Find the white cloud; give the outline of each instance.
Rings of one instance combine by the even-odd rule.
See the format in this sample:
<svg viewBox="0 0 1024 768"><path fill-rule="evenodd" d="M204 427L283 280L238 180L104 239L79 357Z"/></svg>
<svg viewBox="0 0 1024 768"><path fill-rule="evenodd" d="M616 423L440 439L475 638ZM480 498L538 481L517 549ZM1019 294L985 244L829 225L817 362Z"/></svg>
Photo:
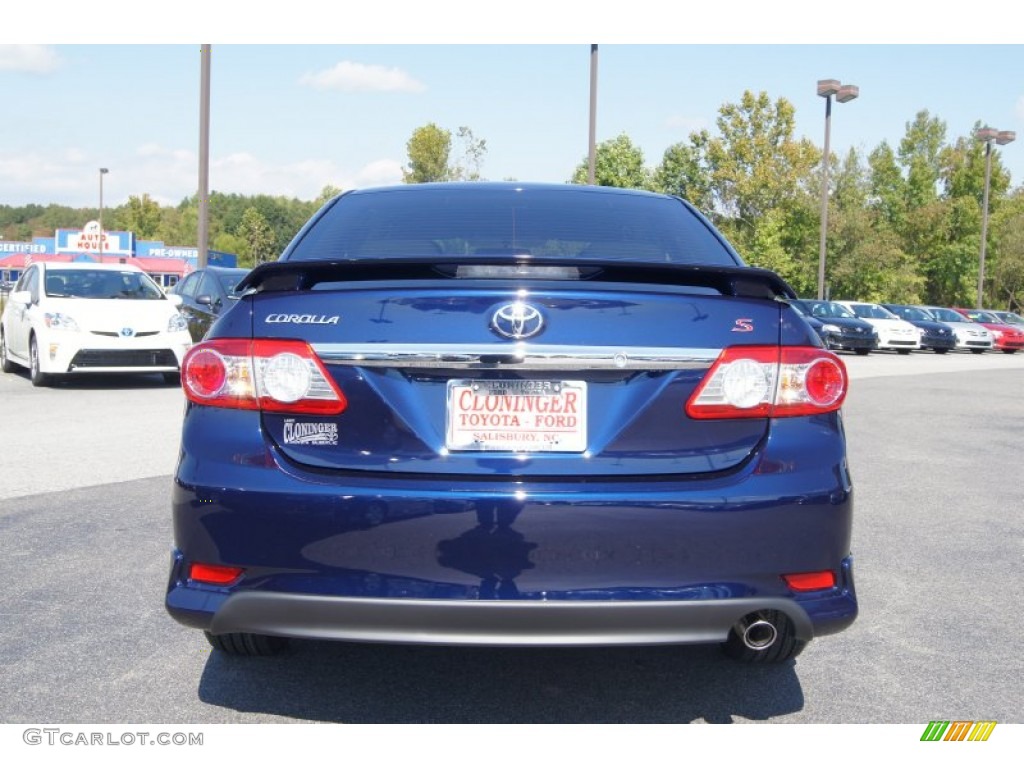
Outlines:
<svg viewBox="0 0 1024 768"><path fill-rule="evenodd" d="M58 152L30 153L0 152L0 199L12 206L55 203L75 207L95 207L98 203L98 168L103 164L111 170L104 177L104 203L111 208L126 203L129 197L147 194L160 205L175 206L198 190L198 159L195 151L152 144L139 145L132 154L100 160L80 148L70 147ZM344 190L401 183L401 165L396 159L378 159L356 169L341 167L331 159L309 158L283 164L269 163L250 153L239 152L210 159L209 189L222 193L247 195L264 194L314 200L328 184Z"/></svg>
<svg viewBox="0 0 1024 768"><path fill-rule="evenodd" d="M389 159L383 159L369 163L357 172L352 187L364 187L396 184L402 182L402 163Z"/></svg>
<svg viewBox="0 0 1024 768"><path fill-rule="evenodd" d="M426 86L405 72L397 68L389 68L377 65L369 65L348 61L342 61L330 69L307 73L300 78L299 83L320 90L338 90L348 92L420 92L425 90Z"/></svg>
<svg viewBox="0 0 1024 768"><path fill-rule="evenodd" d="M708 128L708 121L703 118L697 118L680 115L672 115L666 119L665 124L667 128L684 131L687 135L692 132L699 131Z"/></svg>
<svg viewBox="0 0 1024 768"><path fill-rule="evenodd" d="M59 58L51 46L22 44L23 45L0 45L0 71L26 72L36 74L45 74L56 70L60 64Z"/></svg>

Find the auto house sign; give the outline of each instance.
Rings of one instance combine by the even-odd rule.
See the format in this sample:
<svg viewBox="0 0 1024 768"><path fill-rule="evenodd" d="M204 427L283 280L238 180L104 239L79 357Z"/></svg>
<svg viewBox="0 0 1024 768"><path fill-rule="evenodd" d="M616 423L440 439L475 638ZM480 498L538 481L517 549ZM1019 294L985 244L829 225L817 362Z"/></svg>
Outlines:
<svg viewBox="0 0 1024 768"><path fill-rule="evenodd" d="M92 253L116 256L133 256L132 240L134 236L129 232L119 232L101 231L99 221L90 221L80 230L68 230L60 229L56 231L55 253Z"/></svg>

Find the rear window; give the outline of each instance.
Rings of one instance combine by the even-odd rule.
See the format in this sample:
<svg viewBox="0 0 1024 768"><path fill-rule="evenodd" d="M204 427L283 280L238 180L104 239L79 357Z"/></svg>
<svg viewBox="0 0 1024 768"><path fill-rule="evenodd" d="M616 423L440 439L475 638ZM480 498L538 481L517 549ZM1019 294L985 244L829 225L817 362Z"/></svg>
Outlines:
<svg viewBox="0 0 1024 768"><path fill-rule="evenodd" d="M356 192L342 197L300 238L286 258L290 260L338 260L368 258L441 257L457 260L495 255L527 255L542 259L582 258L660 263L732 265L741 264L706 221L675 198L571 186L545 188L491 187L480 185L413 186Z"/></svg>

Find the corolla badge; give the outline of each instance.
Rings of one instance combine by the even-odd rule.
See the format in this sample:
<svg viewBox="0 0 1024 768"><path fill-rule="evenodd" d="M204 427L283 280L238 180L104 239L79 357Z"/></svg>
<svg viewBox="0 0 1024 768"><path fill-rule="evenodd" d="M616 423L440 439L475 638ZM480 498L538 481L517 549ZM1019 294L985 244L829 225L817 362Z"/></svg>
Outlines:
<svg viewBox="0 0 1024 768"><path fill-rule="evenodd" d="M506 338L518 340L529 338L534 336L542 330L544 322L541 312L536 308L523 302L514 302L500 307L492 317L491 326L495 332Z"/></svg>
<svg viewBox="0 0 1024 768"><path fill-rule="evenodd" d="M264 322L270 324L282 323L295 324L330 325L338 325L341 316L331 316L311 314L294 314L278 313L265 316Z"/></svg>

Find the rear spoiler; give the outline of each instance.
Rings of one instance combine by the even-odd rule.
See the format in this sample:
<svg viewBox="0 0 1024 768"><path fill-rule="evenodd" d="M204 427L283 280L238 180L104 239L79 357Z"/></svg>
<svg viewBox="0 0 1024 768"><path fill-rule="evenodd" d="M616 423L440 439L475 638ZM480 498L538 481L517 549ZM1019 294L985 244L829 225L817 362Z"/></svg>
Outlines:
<svg viewBox="0 0 1024 768"><path fill-rule="evenodd" d="M305 291L325 282L350 282L457 279L459 270L469 265L528 267L570 267L578 269L579 280L584 281L690 286L712 289L724 295L737 297L787 300L797 298L797 294L787 282L771 270L742 266L723 266L692 264L650 264L620 260L566 259L544 259L507 256L467 257L457 261L434 256L421 258L376 258L328 261L280 261L263 264L251 271L236 287L237 293Z"/></svg>

